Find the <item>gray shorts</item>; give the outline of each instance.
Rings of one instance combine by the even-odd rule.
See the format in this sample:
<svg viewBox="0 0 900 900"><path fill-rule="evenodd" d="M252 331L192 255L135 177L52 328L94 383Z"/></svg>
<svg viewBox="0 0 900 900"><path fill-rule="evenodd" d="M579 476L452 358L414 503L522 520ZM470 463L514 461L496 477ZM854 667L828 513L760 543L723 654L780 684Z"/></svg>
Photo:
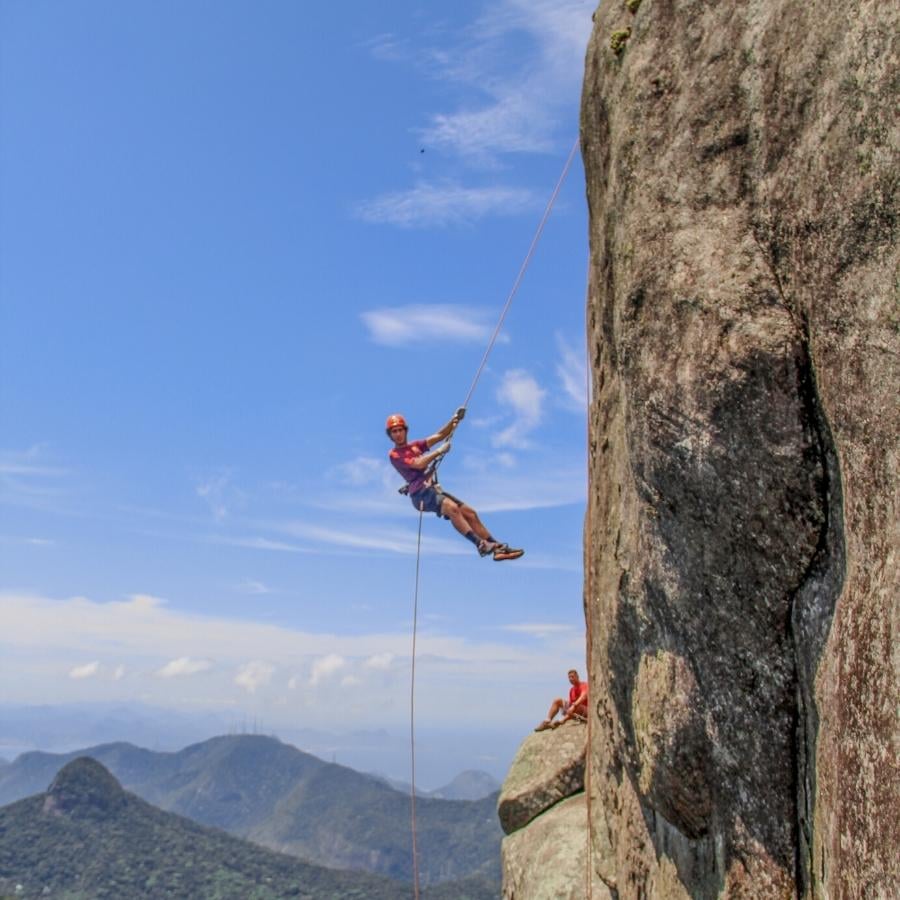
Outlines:
<svg viewBox="0 0 900 900"><path fill-rule="evenodd" d="M431 512L441 516L441 509L444 499L449 499L461 506L465 505L461 500L438 487L430 486L414 494L409 495L410 500L415 509L424 512ZM448 518L446 515L442 518Z"/></svg>

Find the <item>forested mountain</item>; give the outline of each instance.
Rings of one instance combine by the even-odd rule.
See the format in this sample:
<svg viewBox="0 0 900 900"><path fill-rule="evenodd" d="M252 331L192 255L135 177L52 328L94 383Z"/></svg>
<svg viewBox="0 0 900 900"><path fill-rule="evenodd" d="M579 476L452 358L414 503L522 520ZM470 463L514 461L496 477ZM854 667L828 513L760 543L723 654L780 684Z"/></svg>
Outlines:
<svg viewBox="0 0 900 900"><path fill-rule="evenodd" d="M408 881L412 878L409 797L371 776L321 760L270 737L254 735L221 736L173 753L157 753L123 743L99 746L71 754L27 753L0 771L0 804L44 791L61 767L77 756L88 756L102 763L128 789L153 805L318 864L343 869L361 869ZM420 798L416 810L421 883L429 884L471 876L484 876L499 886L501 830L496 815L496 794L475 802Z"/></svg>
<svg viewBox="0 0 900 900"><path fill-rule="evenodd" d="M178 897L200 898L207 900L274 900L303 897L307 900L395 900L413 895L412 886L367 873L337 871L303 862L285 854L279 854L159 809L123 790L114 777L97 761L82 757L65 765L47 791L0 809L0 895L30 898L50 896L75 900L128 897L137 900ZM421 895L428 900L487 900L497 895L495 885L476 879L425 889Z"/></svg>

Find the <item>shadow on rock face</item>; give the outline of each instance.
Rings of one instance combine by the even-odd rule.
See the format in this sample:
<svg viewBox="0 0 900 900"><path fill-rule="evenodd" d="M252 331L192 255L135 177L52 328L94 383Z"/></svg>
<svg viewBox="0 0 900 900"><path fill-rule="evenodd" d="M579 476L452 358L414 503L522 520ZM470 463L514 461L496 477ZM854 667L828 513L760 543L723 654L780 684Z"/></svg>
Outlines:
<svg viewBox="0 0 900 900"><path fill-rule="evenodd" d="M814 380L802 345L778 354L755 352L739 362L731 377L707 385L692 409L662 415L650 397L636 398L633 424L641 439L632 442L631 462L645 506L635 557L641 561L620 579L615 627L609 638L611 693L623 730L622 762L639 798L656 851L672 858L685 885L697 896L715 895L731 863L754 844L794 878L801 827L811 813L810 805L815 723L811 686L842 581L839 480L830 436L816 409Z"/></svg>

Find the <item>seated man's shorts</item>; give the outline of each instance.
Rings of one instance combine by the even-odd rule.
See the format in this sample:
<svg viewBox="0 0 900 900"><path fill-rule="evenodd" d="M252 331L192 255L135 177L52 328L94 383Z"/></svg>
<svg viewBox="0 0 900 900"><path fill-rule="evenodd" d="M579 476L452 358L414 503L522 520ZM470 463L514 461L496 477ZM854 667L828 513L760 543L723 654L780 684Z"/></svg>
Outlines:
<svg viewBox="0 0 900 900"><path fill-rule="evenodd" d="M437 487L432 486L424 489L414 494L409 494L409 499L416 510L420 510L424 512L431 512L441 516L441 507L444 499L449 499L461 506L465 505L461 500Z"/></svg>

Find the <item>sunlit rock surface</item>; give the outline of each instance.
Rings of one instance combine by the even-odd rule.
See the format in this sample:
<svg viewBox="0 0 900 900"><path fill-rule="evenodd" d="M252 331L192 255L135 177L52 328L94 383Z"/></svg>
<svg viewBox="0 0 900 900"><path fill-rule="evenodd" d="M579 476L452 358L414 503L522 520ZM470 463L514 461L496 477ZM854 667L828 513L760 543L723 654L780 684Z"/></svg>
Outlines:
<svg viewBox="0 0 900 900"><path fill-rule="evenodd" d="M591 485L586 533L586 611L590 633L592 867L620 897L899 897L898 641L900 465L900 298L898 294L898 4L875 2L759 0L739 5L683 0L601 4L587 55L581 120L591 242L588 320L593 392L590 426Z"/></svg>
<svg viewBox="0 0 900 900"><path fill-rule="evenodd" d="M560 800L582 790L584 786L584 766L587 729L583 724L568 722L558 728L529 735L519 748L504 782L498 800L498 815L504 831L508 834L524 826L532 819Z"/></svg>
<svg viewBox="0 0 900 900"><path fill-rule="evenodd" d="M587 851L586 804L584 792L561 801L532 821L528 826L506 837L503 842L502 853L504 878L503 893L504 900L584 900L589 895L586 888L587 868ZM612 896L602 881L595 877L592 895L595 900L611 900Z"/></svg>

